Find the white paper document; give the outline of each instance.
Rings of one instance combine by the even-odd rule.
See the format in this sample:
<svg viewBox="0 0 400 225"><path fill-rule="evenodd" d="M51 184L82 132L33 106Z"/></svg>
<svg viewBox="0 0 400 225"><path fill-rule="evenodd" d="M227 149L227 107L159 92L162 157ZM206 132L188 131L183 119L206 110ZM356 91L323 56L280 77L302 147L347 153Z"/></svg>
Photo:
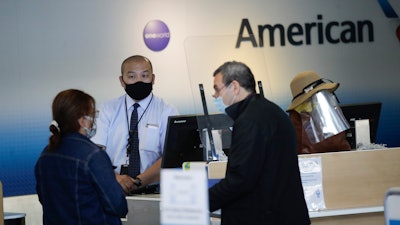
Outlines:
<svg viewBox="0 0 400 225"><path fill-rule="evenodd" d="M301 175L301 178L303 186L305 198L307 205L309 211L316 211L326 209L324 197L322 178L322 163L320 157L314 157L312 158L299 158L299 167Z"/></svg>
<svg viewBox="0 0 400 225"><path fill-rule="evenodd" d="M356 140L356 144L370 144L370 130L369 121L368 119L364 119L362 120L355 120L355 128Z"/></svg>
<svg viewBox="0 0 400 225"><path fill-rule="evenodd" d="M186 170L188 171L173 169L163 169L161 172L161 191L160 214L161 225L209 225L210 221L209 212L207 178L205 169Z"/></svg>

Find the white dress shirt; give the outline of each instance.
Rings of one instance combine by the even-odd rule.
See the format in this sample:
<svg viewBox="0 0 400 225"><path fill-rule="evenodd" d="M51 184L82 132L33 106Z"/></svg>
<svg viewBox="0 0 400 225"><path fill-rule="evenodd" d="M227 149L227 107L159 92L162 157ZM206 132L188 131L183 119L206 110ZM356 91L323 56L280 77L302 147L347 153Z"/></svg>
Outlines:
<svg viewBox="0 0 400 225"><path fill-rule="evenodd" d="M95 143L106 147L106 151L111 159L113 165L117 167L116 172L120 172L121 165L129 163L126 150L129 134L129 129L130 119L133 108L134 101L126 94L115 99L105 102L100 110L99 117L96 121L97 127L97 131L95 136L91 140ZM161 98L154 96L152 92L148 97L138 102L140 106L138 109L138 114L139 122L138 126L139 132L139 150L141 162L140 168L141 173L155 163L162 155L165 138L167 122L170 115L178 115L177 109L173 106L165 102Z"/></svg>

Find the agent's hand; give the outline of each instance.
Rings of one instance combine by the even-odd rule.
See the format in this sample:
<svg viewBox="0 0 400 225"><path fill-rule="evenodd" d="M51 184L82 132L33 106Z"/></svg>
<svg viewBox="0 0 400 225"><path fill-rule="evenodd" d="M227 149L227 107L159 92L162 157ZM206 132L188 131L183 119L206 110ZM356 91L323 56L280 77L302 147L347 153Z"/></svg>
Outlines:
<svg viewBox="0 0 400 225"><path fill-rule="evenodd" d="M126 194L128 194L132 191L136 189L137 187L134 182L135 180L131 177L127 175L120 175L116 173L116 178L118 182L121 186Z"/></svg>

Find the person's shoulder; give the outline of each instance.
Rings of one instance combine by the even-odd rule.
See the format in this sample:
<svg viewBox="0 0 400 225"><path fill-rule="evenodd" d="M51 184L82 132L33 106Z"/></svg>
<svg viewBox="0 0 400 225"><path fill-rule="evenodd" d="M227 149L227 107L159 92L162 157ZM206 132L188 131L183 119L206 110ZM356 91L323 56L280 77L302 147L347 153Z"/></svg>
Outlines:
<svg viewBox="0 0 400 225"><path fill-rule="evenodd" d="M154 96L154 103L159 107L161 107L167 110L170 110L176 112L178 111L176 107L168 102L162 98L155 95Z"/></svg>
<svg viewBox="0 0 400 225"><path fill-rule="evenodd" d="M95 161L99 162L99 160L101 161L105 160L109 160L109 157L107 153L98 146L96 144L92 143L87 145L86 144L87 158L85 158L89 161Z"/></svg>
<svg viewBox="0 0 400 225"><path fill-rule="evenodd" d="M105 109L113 109L111 110L118 108L118 106L124 103L125 101L125 95L121 95L121 96L111 99L107 100L102 104L102 108Z"/></svg>
<svg viewBox="0 0 400 225"><path fill-rule="evenodd" d="M119 104L122 100L123 102L125 98L125 94L123 95L122 95L118 97L106 100L103 104L104 105L108 105Z"/></svg>
<svg viewBox="0 0 400 225"><path fill-rule="evenodd" d="M83 159L84 159L89 155L99 150L102 150L98 146L89 139L83 135L77 132L73 132L75 133L69 133L64 136L62 146L60 146L61 150L62 151L59 151L60 154L73 155L78 158Z"/></svg>
<svg viewBox="0 0 400 225"><path fill-rule="evenodd" d="M276 103L271 100L268 99L262 96L257 96L257 101L255 101L262 105L264 105L270 108L273 108L279 111L283 111L283 109Z"/></svg>
<svg viewBox="0 0 400 225"><path fill-rule="evenodd" d="M82 149L88 153L86 154L103 154L103 151L105 154L105 151L101 149L101 147L96 144L89 139L86 138L82 138L82 146L81 144Z"/></svg>
<svg viewBox="0 0 400 225"><path fill-rule="evenodd" d="M252 101L249 105L246 115L250 118L260 117L260 119L264 119L265 115L269 115L271 117L280 117L283 115L288 116L284 110L278 105L274 102L262 96L256 96L254 101Z"/></svg>

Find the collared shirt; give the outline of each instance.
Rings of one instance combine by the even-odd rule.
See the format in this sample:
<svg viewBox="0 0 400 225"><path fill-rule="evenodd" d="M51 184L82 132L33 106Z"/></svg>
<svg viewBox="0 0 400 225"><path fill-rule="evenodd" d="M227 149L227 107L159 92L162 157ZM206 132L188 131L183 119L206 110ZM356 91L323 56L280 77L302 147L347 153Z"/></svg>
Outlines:
<svg viewBox="0 0 400 225"><path fill-rule="evenodd" d="M133 108L134 101L126 94L117 98L104 103L100 111L99 117L96 122L97 124L97 130L96 135L91 139L94 143L105 146L107 152L110 157L113 164L116 168L116 172L120 172L121 165L128 163L128 159L126 149L128 143L130 119ZM139 150L141 161L141 173L155 163L162 155L167 124L169 115L178 115L177 109L151 93L148 97L138 102L140 106L138 109L138 114L139 122L138 126L139 134Z"/></svg>
<svg viewBox="0 0 400 225"><path fill-rule="evenodd" d="M76 224L121 225L121 217L125 216L128 210L127 203L124 192L120 185L117 181L108 155L86 137L79 133L67 133L63 138L58 148L53 151L49 151L47 146L40 156L35 166L36 186L38 196L43 208L43 225L65 225Z"/></svg>

